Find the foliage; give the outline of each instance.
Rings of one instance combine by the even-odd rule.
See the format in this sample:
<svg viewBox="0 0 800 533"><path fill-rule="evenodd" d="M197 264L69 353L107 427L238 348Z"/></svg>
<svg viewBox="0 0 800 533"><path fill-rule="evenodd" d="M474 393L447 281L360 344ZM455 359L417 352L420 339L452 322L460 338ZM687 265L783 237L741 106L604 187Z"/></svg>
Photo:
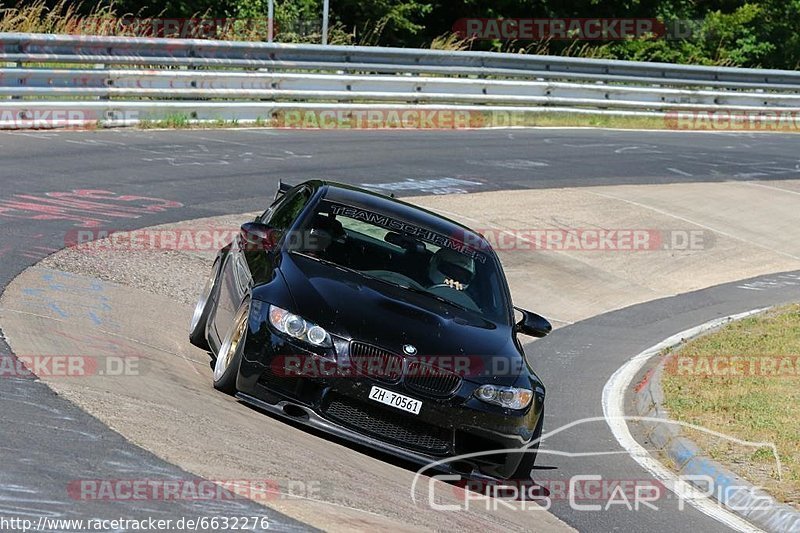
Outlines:
<svg viewBox="0 0 800 533"><path fill-rule="evenodd" d="M800 64L800 33L796 30L800 16L800 0L611 0L330 0L329 43L395 46L430 46L437 49L456 50L468 49L518 53L532 53L715 65L796 69ZM82 17L90 16L109 24L93 24L91 33L108 34L121 32L112 22L120 16L184 18L190 17L235 18L240 26L214 37L249 40L266 40L266 31L252 31L246 21L266 20L269 0L117 0L83 4L66 0L35 0L4 8L0 5L0 31L37 31L53 33L86 33L75 23ZM513 41L465 39L452 31L457 19L476 18L658 18L665 21L696 21L692 35L681 38L645 36L623 41ZM286 42L321 42L322 0L275 0L276 40ZM126 27L127 35L136 31Z"/></svg>

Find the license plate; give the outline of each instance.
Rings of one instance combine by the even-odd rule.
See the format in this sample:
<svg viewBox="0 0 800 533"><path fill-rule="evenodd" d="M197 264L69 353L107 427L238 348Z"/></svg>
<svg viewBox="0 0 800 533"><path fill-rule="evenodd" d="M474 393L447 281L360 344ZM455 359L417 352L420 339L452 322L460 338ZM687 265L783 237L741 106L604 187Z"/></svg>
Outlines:
<svg viewBox="0 0 800 533"><path fill-rule="evenodd" d="M373 386L370 391L369 398L376 401L413 414L419 414L422 405L422 401L375 386Z"/></svg>

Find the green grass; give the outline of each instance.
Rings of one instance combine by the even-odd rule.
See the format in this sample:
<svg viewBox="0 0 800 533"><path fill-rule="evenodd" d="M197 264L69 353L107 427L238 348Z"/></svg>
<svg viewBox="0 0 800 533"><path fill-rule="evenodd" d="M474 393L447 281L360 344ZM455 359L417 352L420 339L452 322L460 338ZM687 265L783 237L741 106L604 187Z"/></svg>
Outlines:
<svg viewBox="0 0 800 533"><path fill-rule="evenodd" d="M80 13L80 3L69 0L58 0L51 2L44 0L34 0L27 2L19 2L13 7L7 7L0 2L0 32L15 32L84 35L110 35L132 37L153 37L151 24L122 24L121 19L135 19L162 18L163 13L152 17L140 16L141 9L137 12L125 12L113 0L106 2L96 2L87 13ZM187 36L199 36L223 40L248 41L266 41L268 37L267 24L247 23L244 16L241 22L228 25L221 25L213 35L196 34ZM366 44L363 40L356 40L353 32L347 31L341 23L334 22L329 26L328 41L331 45ZM276 42L302 42L317 43L321 41L321 34L314 32L307 35L277 31L274 37ZM204 12L199 11L186 18L207 19L215 19L210 7ZM380 35L384 27L379 23L372 28L370 35Z"/></svg>
<svg viewBox="0 0 800 533"><path fill-rule="evenodd" d="M189 116L184 114L172 114L159 119L143 119L139 121L138 128L143 129L184 129L192 126Z"/></svg>
<svg viewBox="0 0 800 533"><path fill-rule="evenodd" d="M719 369L730 368L731 356L745 357L741 375L712 375L678 370L679 362L668 366L663 381L665 404L673 419L698 425L746 441L775 443L782 465L783 480L779 480L776 462L771 449L743 446L696 431L688 431L689 437L697 442L710 456L757 485L762 486L779 499L800 507L800 305L795 304L733 323L718 331L689 342L669 355L697 368L704 363L725 362ZM750 361L789 361L780 372L750 372Z"/></svg>
<svg viewBox="0 0 800 533"><path fill-rule="evenodd" d="M291 111L280 111L271 116L259 116L254 120L226 119L222 118L200 121L185 113L168 114L161 117L152 117L141 119L137 127L141 129L203 129L253 127L304 129L414 129L420 126L412 121L404 125L396 120L383 118L377 121L371 121L363 114L359 120L350 119L343 115L334 121L330 118L321 121L318 114L301 114L299 120L297 114L287 116ZM434 120L433 125L427 124L418 129L459 129L467 127L475 128L515 126L520 127L590 127L601 128L666 130L670 127L665 119L656 117L621 117L601 115L550 112L507 115L484 113L471 113L465 120L463 116L458 120L446 119ZM775 129L775 133L789 133L785 131Z"/></svg>
<svg viewBox="0 0 800 533"><path fill-rule="evenodd" d="M560 127L596 127L630 129L667 129L667 123L663 118L655 117L638 117L632 116L628 117L597 114L553 113L544 112L540 113L517 114L512 116L513 125L517 126ZM494 121L490 121L489 125L504 126L504 118L497 117Z"/></svg>
<svg viewBox="0 0 800 533"><path fill-rule="evenodd" d="M147 130L152 129L200 129L245 128L328 129L408 129L447 130L468 128L508 127L586 127L619 129L670 130L664 119L655 117L619 117L600 115L546 112L542 113L518 114L512 118L492 116L488 113L471 115L467 120L441 120L421 127L411 121L405 124L393 119L373 121L368 119L352 120L344 116L334 121L330 117L322 121L310 114L307 120L303 114L298 121L297 115L287 121L285 110L270 115L257 117L253 120L229 119L220 118L201 121L185 113L177 113L140 119L135 128ZM109 121L100 120L96 126L107 127ZM794 133L781 130L761 130L766 132L783 133Z"/></svg>
<svg viewBox="0 0 800 533"><path fill-rule="evenodd" d="M510 118L506 116L500 117L484 113L470 116L469 127L488 127L509 125L531 127L590 127L652 129L662 129L666 127L663 119L655 118L625 117L612 117L601 115L584 115L560 113L519 114ZM160 118L141 119L139 129L185 129L255 127L287 127L286 112L279 112L273 117L257 117L254 121L229 120L221 119L199 122L184 114L167 115ZM325 123L318 129L356 129L356 122L344 118L333 123ZM310 120L288 121L288 127L315 129L320 122L312 117ZM402 125L392 122L374 122L364 121L359 123L364 129L395 126L402 130ZM457 129L465 125L454 125L452 121L442 120L433 129Z"/></svg>

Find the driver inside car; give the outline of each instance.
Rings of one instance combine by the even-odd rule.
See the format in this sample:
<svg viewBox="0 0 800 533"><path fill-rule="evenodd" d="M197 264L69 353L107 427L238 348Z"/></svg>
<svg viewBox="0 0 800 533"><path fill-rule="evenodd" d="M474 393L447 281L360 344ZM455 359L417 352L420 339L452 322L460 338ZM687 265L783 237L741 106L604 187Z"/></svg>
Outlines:
<svg viewBox="0 0 800 533"><path fill-rule="evenodd" d="M428 275L433 284L430 288L435 288L438 286L445 286L458 291L463 291L469 286L475 275L475 266L474 259L448 248L441 248L432 256L429 266L429 271Z"/></svg>
<svg viewBox="0 0 800 533"><path fill-rule="evenodd" d="M306 246L306 252L315 255L322 254L327 251L330 245L335 242L342 243L346 235L341 223L331 214L317 214L314 218L308 234Z"/></svg>

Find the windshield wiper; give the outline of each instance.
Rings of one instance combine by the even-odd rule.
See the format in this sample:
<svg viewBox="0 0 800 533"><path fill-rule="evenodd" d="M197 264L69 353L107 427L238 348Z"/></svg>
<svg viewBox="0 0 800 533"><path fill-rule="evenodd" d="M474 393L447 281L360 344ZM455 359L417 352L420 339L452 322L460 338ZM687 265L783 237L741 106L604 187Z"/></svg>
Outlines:
<svg viewBox="0 0 800 533"><path fill-rule="evenodd" d="M479 312L458 304L444 297L434 294L423 288L419 288L409 285L404 285L397 283L378 277L370 275L358 270L349 268L328 260L305 253L301 250L296 250L291 253L298 253L306 257L324 264L356 274L367 279L374 280L396 287L411 291L417 294L421 294L437 300L456 308L468 312L475 313Z"/></svg>
<svg viewBox="0 0 800 533"><path fill-rule="evenodd" d="M411 286L407 286L397 285L412 292L430 297L454 307L464 311L475 313L476 311L472 310L468 308L458 304L442 296L432 293L425 289L421 289L416 287Z"/></svg>
<svg viewBox="0 0 800 533"><path fill-rule="evenodd" d="M295 250L290 252L290 253L302 255L304 257L308 258L326 265L365 277L372 279L374 279L370 277L357 270L349 268L329 260L318 257L307 253L301 250Z"/></svg>

